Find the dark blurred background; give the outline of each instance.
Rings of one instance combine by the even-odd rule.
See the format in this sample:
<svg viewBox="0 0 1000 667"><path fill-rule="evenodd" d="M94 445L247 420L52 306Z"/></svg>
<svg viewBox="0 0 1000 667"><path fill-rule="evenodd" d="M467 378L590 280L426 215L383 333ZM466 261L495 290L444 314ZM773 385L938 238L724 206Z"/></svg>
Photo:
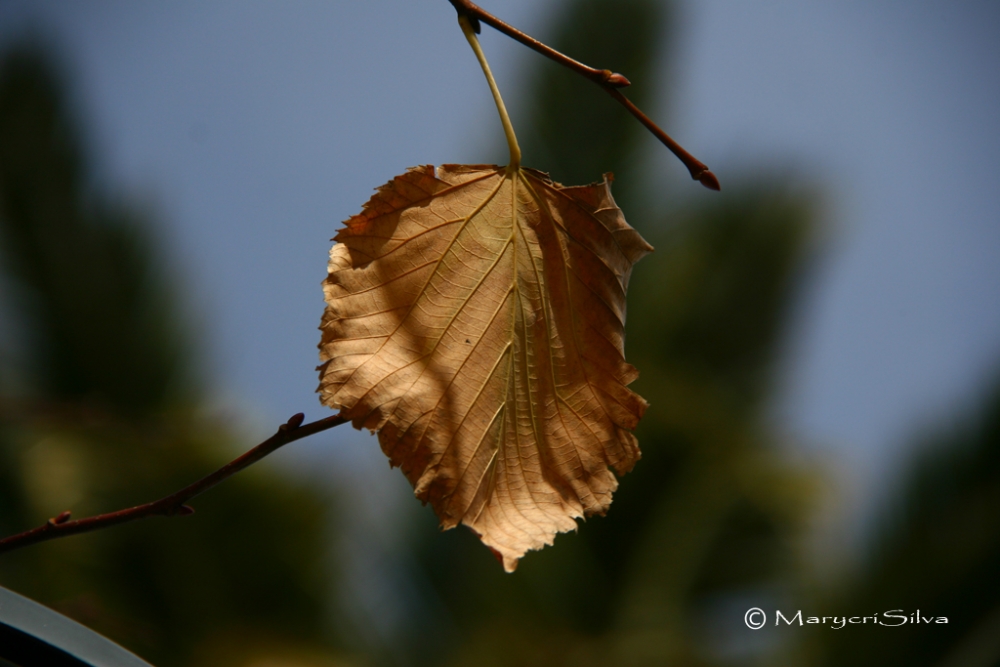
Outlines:
<svg viewBox="0 0 1000 667"><path fill-rule="evenodd" d="M993 187L1000 154L997 126L1000 12L991 3L830 4L579 0L544 4L520 0L486 8L584 62L622 72L634 82L627 94L720 175L722 194L704 192L640 126L599 89L486 29L483 38L529 164L570 185L614 171L616 201L657 251L637 266L630 291L627 354L642 374L633 387L652 404L637 432L644 458L623 481L608 516L589 520L507 576L468 530L441 532L397 471L388 471L373 438L343 428L291 446L196 501L194 517L145 522L40 545L0 557L0 584L57 608L160 665L910 665L986 667L1000 662L1000 189ZM183 3L161 6L117 2L37 3L0 2L0 535L21 531L69 508L78 516L130 506L181 487L254 443L294 412L323 417L312 393L327 240L375 187L413 163L504 161L505 150L489 94L447 3ZM897 609L950 619L946 625L746 628L743 614L752 607L816 616L869 616Z"/></svg>

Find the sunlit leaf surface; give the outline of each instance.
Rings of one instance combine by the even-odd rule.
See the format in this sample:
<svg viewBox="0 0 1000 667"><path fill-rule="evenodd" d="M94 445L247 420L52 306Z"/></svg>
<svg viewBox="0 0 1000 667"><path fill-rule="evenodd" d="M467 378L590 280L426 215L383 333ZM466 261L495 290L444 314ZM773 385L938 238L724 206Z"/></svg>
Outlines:
<svg viewBox="0 0 1000 667"><path fill-rule="evenodd" d="M538 171L479 165L448 165L415 167L384 185L335 238L325 288L327 306L322 323L320 395L324 404L343 411L356 427L374 429L392 465L401 467L421 500L432 504L444 528L467 524L512 572L523 553L552 543L555 534L576 528L575 518L606 512L618 483L609 466L620 474L629 471L641 455L632 431L647 403L626 387L638 374L624 359L625 293L633 264L652 249L626 222L611 196L609 182L565 188Z"/></svg>

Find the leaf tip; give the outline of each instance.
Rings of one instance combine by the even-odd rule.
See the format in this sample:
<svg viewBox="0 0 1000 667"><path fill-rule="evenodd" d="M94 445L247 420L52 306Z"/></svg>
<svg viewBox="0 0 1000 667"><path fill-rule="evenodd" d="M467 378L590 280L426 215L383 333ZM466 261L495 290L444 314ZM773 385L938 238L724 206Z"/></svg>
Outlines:
<svg viewBox="0 0 1000 667"><path fill-rule="evenodd" d="M519 563L519 558L514 557L507 555L492 547L488 547L491 552L496 559L503 567L506 573L514 573Z"/></svg>

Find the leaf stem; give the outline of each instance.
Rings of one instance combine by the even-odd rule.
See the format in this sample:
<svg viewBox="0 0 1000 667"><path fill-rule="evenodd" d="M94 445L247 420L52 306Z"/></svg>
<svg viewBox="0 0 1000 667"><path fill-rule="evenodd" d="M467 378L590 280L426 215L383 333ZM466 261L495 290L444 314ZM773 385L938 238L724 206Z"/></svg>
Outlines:
<svg viewBox="0 0 1000 667"><path fill-rule="evenodd" d="M303 416L300 412L280 426L274 435L209 475L173 493L158 500L126 509L76 520L69 520L71 513L67 511L35 528L0 540L0 554L20 548L57 538L93 531L153 516L185 516L194 513L194 509L185 503L222 482L283 446L292 442L340 425L349 421L338 414L303 425Z"/></svg>
<svg viewBox="0 0 1000 667"><path fill-rule="evenodd" d="M458 19L460 25L482 68L490 88L501 119L510 154L510 161L507 167L508 173L520 169L521 152L507 111L478 39L474 28L468 16L460 12Z"/></svg>
<svg viewBox="0 0 1000 667"><path fill-rule="evenodd" d="M465 17L472 29L478 34L480 21L601 86L617 101L621 104L672 152L687 168L693 179L712 190L720 190L720 185L716 176L701 162L683 148L621 93L619 89L630 85L629 80L624 76L606 69L597 69L579 62L531 37L487 12L469 0L449 0L459 14L460 20Z"/></svg>

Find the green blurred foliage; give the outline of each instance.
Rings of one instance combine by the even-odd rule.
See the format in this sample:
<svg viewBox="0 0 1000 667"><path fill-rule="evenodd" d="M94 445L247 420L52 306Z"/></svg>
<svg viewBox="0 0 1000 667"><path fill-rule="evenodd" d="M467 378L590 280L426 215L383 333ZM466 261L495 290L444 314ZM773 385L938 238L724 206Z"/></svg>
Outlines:
<svg viewBox="0 0 1000 667"><path fill-rule="evenodd" d="M31 322L31 334L25 338L38 391L53 399L75 400L87 397L113 405L117 411L138 414L156 409L182 392L179 375L184 372L184 351L173 305L139 213L92 194L80 145L80 132L62 104L59 87L44 64L28 52L13 51L5 59L0 126L2 151L4 260L6 273L17 290L18 307Z"/></svg>
<svg viewBox="0 0 1000 667"><path fill-rule="evenodd" d="M924 618L947 616L947 625L911 624L889 628L866 625L851 628L851 634L829 633L815 637L814 651L819 665L985 667L1000 665L1000 381L995 381L983 406L967 418L965 423L940 432L922 443L921 452L906 476L901 493L885 512L870 553L860 572L821 600L824 607L842 614L880 614L885 611L902 610L907 616L919 610Z"/></svg>
<svg viewBox="0 0 1000 667"><path fill-rule="evenodd" d="M0 403L0 533L9 534L32 527L69 508L79 517L123 508L170 493L213 470L239 451L230 428L203 415L191 343L182 324L170 281L141 209L114 204L96 188L59 76L37 45L22 45L0 56L0 260L13 302L4 304L4 317L15 319L19 355L4 355L0 375L8 377ZM195 516L168 520L159 518L30 547L0 557L0 583L68 614L159 665L241 665L268 659L287 665L332 665L327 638L332 587L327 536L329 498L264 466L244 473L194 502Z"/></svg>

